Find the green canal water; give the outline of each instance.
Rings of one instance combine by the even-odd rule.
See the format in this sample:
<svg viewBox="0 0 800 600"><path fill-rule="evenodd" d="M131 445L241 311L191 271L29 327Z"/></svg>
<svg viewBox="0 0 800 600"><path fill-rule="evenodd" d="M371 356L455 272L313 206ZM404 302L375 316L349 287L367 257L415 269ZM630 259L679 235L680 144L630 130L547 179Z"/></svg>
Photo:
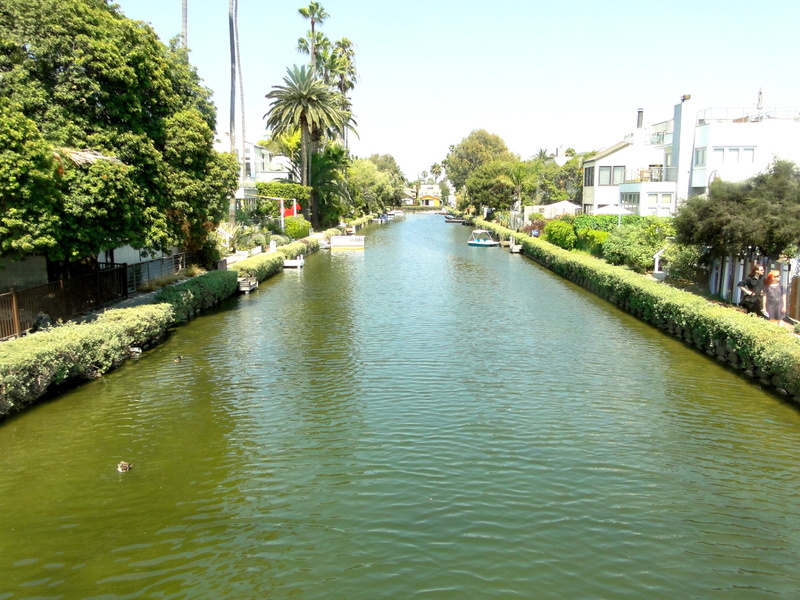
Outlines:
<svg viewBox="0 0 800 600"><path fill-rule="evenodd" d="M175 331L166 342L115 372L0 425L0 598L447 599L744 599L800 597L800 413L703 356L520 257L502 250L467 247L468 230L434 215L409 215L387 225L368 228L365 252L315 253L301 272L286 272ZM120 460L134 463L128 474L115 471Z"/></svg>

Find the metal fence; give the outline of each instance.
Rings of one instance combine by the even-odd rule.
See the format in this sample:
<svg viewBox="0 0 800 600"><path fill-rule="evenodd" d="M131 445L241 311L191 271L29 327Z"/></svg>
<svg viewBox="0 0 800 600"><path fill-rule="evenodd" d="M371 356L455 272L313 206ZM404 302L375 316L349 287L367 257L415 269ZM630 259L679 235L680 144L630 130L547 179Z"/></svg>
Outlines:
<svg viewBox="0 0 800 600"><path fill-rule="evenodd" d="M34 287L21 290L14 290L0 295L0 341L21 335L33 327L38 315L44 314L54 321L67 319L127 297L126 274L127 267L123 264L104 263L100 265L100 269L91 274L65 279Z"/></svg>
<svg viewBox="0 0 800 600"><path fill-rule="evenodd" d="M186 253L177 253L170 256L139 263L131 264L127 266L127 280L128 292L132 293L138 290L140 286L145 284L160 277L176 274L186 268Z"/></svg>

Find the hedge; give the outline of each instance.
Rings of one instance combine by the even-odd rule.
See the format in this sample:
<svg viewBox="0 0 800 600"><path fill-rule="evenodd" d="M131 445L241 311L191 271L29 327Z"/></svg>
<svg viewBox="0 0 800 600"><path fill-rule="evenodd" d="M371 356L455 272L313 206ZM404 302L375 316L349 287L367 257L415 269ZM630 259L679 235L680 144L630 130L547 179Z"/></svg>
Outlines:
<svg viewBox="0 0 800 600"><path fill-rule="evenodd" d="M186 322L201 311L211 307L235 293L238 288L238 274L234 271L212 271L182 283L165 287L155 296L155 303L165 302L173 306L176 322Z"/></svg>
<svg viewBox="0 0 800 600"><path fill-rule="evenodd" d="M33 403L54 386L68 382L95 378L116 367L128 357L132 346L139 346L162 337L173 321L174 315L172 307L166 303L123 309L111 310L99 316L94 322L81 324L69 323L0 344L0 418L5 417Z"/></svg>
<svg viewBox="0 0 800 600"><path fill-rule="evenodd" d="M698 296L646 278L624 268L613 266L595 257L567 251L539 239L516 233L481 219L475 219L476 226L491 230L498 234L513 235L522 245L524 254L559 275L574 282L642 320L674 335L739 370L745 375L773 388L780 394L792 396L795 401L800 401L800 338L784 328L776 326L763 319L707 300Z"/></svg>

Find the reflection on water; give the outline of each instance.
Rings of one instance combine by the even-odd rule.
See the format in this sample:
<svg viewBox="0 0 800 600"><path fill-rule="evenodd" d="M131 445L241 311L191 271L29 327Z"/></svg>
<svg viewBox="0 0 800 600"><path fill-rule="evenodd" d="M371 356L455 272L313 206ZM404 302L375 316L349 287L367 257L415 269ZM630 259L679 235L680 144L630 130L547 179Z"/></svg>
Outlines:
<svg viewBox="0 0 800 600"><path fill-rule="evenodd" d="M0 428L0 512L6 525L0 532L0 554L4 559L0 598L637 598L726 598L795 597L800 589L800 504L796 458L800 440L799 413L700 355L520 257L501 250L467 247L468 228L446 225L435 215L412 216L368 231L365 252L316 253L301 272L284 272L245 295L175 331L169 340L134 363L10 421ZM120 459L135 464L129 474L115 471Z"/></svg>

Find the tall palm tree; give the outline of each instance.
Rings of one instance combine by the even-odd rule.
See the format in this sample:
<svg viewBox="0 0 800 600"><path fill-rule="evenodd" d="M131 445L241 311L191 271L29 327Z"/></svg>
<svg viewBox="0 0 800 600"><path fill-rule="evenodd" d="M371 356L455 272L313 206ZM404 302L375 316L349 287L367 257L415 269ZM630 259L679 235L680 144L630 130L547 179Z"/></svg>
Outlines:
<svg viewBox="0 0 800 600"><path fill-rule="evenodd" d="M334 57L333 73L338 80L336 85L341 95L342 108L347 114L351 114L351 107L347 93L353 89L357 80L357 73L354 60L355 56L354 45L352 41L345 37L335 43L332 53ZM343 124L342 130L343 136L343 140L346 150L349 146L346 124Z"/></svg>
<svg viewBox="0 0 800 600"><path fill-rule="evenodd" d="M311 1L308 7L298 9L299 14L310 21L311 28L309 37L308 52L311 58L310 63L313 70L317 69L317 52L316 23L322 25L326 19L330 16L321 5L319 2Z"/></svg>
<svg viewBox="0 0 800 600"><path fill-rule="evenodd" d="M182 39L184 48L188 48L188 0L182 0Z"/></svg>
<svg viewBox="0 0 800 600"><path fill-rule="evenodd" d="M235 10L238 0L229 0L229 31L230 53L230 79L231 83L230 100L229 127L230 149L231 154L235 152L235 112L236 90L236 45Z"/></svg>
<svg viewBox="0 0 800 600"><path fill-rule="evenodd" d="M339 106L336 93L315 76L313 72L305 66L300 67L294 66L286 70L288 75L283 78L284 84L275 86L266 96L271 101L269 112L264 116L267 120L267 126L272 129L274 135L281 135L299 129L301 133L301 184L308 186L310 179L309 163L311 143L311 132L315 129L329 129L338 130L346 118ZM307 207L313 219L317 218L313 212L313 207Z"/></svg>

